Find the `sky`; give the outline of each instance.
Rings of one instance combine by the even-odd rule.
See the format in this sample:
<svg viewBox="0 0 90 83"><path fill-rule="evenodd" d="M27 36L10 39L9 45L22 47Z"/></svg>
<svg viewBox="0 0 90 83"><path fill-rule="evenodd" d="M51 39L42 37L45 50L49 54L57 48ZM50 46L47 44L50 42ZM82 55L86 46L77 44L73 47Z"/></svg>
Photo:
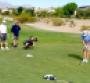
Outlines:
<svg viewBox="0 0 90 83"><path fill-rule="evenodd" d="M49 7L56 7L60 6L61 7L70 2L74 2L77 3L78 6L83 6L90 5L90 0L0 0L1 1L9 3L13 5L17 5L20 6L24 4L30 4L31 6L38 7L46 8Z"/></svg>

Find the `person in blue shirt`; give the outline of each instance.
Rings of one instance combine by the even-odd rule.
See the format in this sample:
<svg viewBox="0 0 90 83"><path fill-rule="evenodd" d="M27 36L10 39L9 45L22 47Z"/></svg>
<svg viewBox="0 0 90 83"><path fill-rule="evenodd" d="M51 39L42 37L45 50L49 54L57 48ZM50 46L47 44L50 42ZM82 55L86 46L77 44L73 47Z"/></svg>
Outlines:
<svg viewBox="0 0 90 83"><path fill-rule="evenodd" d="M90 48L90 31L88 30L84 30L81 35L82 41L84 46L83 51L83 61L81 62L86 63L87 63L89 58Z"/></svg>
<svg viewBox="0 0 90 83"><path fill-rule="evenodd" d="M19 35L21 28L19 25L19 22L18 21L13 25L12 26L11 31L13 35L13 45L15 48L16 46L17 48Z"/></svg>

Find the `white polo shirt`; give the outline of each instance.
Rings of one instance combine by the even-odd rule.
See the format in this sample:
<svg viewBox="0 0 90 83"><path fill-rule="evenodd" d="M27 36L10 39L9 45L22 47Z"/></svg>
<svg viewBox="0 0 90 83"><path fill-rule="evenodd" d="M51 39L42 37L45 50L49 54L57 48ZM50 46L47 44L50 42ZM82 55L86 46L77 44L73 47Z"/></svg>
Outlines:
<svg viewBox="0 0 90 83"><path fill-rule="evenodd" d="M7 33L7 26L5 24L1 24L0 27L0 33Z"/></svg>

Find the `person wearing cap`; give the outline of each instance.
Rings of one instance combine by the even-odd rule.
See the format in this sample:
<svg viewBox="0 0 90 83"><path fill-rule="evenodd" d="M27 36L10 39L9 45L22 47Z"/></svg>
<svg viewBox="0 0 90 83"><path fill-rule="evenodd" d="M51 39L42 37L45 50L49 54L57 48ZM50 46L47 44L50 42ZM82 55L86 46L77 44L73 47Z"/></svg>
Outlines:
<svg viewBox="0 0 90 83"><path fill-rule="evenodd" d="M84 30L81 35L82 40L84 48L83 46L83 61L81 62L86 63L87 63L89 58L90 48L90 30Z"/></svg>
<svg viewBox="0 0 90 83"><path fill-rule="evenodd" d="M21 29L20 25L19 27L19 22L18 21L13 25L12 26L11 31L13 35L13 47L17 47L18 43L19 33Z"/></svg>
<svg viewBox="0 0 90 83"><path fill-rule="evenodd" d="M28 49L30 47L34 47L36 41L37 42L38 41L37 37L31 36L29 38L24 41L23 46L24 49Z"/></svg>
<svg viewBox="0 0 90 83"><path fill-rule="evenodd" d="M5 50L4 49L8 50L9 48L8 49L7 36L7 29L6 22L7 21L3 20L1 25L0 26L0 32L1 44L1 50Z"/></svg>

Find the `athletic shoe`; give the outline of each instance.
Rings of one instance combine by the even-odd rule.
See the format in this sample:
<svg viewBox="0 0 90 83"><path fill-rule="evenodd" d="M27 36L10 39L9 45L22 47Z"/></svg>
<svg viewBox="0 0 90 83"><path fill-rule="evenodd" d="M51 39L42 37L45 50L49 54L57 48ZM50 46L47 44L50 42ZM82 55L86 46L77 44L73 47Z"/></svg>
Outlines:
<svg viewBox="0 0 90 83"><path fill-rule="evenodd" d="M7 50L9 50L9 48L7 47L4 48Z"/></svg>
<svg viewBox="0 0 90 83"><path fill-rule="evenodd" d="M82 63L88 63L88 60L87 59L83 59Z"/></svg>
<svg viewBox="0 0 90 83"><path fill-rule="evenodd" d="M14 48L18 47L18 45L13 45Z"/></svg>
<svg viewBox="0 0 90 83"><path fill-rule="evenodd" d="M1 50L4 50L4 47L1 47Z"/></svg>

